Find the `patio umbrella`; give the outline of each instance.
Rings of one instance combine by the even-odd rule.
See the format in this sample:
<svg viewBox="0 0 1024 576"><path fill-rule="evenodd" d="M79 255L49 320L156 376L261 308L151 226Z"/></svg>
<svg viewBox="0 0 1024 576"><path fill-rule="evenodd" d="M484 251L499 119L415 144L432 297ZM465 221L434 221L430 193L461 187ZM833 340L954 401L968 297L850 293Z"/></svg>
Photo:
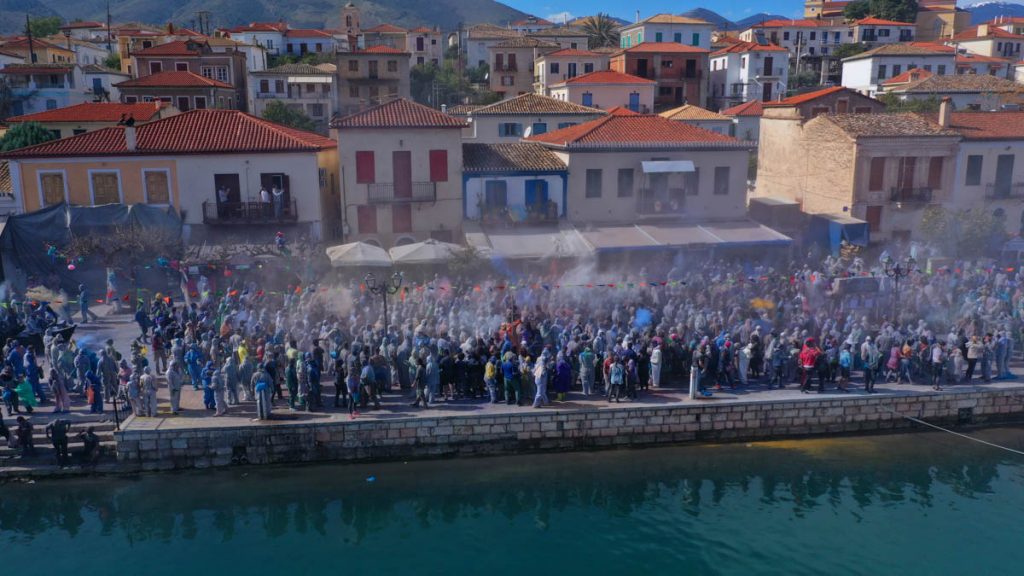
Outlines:
<svg viewBox="0 0 1024 576"><path fill-rule="evenodd" d="M390 267L392 263L387 251L382 248L362 242L355 242L326 248L326 253L333 267L339 268L344 267Z"/></svg>
<svg viewBox="0 0 1024 576"><path fill-rule="evenodd" d="M445 263L451 260L454 256L465 249L461 246L432 239L420 242L391 248L389 253L394 264L408 264L412 265Z"/></svg>

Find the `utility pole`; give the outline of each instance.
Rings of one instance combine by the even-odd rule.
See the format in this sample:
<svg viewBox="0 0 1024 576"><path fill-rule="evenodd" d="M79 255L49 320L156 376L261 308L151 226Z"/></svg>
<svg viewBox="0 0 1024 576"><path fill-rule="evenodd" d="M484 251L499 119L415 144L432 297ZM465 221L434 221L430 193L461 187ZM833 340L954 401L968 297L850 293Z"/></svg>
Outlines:
<svg viewBox="0 0 1024 576"><path fill-rule="evenodd" d="M107 0L106 7L106 14L107 36L107 50L112 53L112 35L111 26L112 26L109 0Z"/></svg>
<svg viewBox="0 0 1024 576"><path fill-rule="evenodd" d="M30 56L30 63L36 63L37 59L36 55L34 51L32 31L30 21L28 14L26 14L26 33L27 37Z"/></svg>

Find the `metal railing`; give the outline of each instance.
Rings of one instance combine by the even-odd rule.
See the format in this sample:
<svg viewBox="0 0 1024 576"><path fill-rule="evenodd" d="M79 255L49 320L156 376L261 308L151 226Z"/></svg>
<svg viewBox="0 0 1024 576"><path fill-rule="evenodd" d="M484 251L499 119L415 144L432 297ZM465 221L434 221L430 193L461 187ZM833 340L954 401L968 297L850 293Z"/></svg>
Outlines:
<svg viewBox="0 0 1024 576"><path fill-rule="evenodd" d="M1016 183L1001 183L987 184L985 197L991 199L1019 198L1024 197L1024 182Z"/></svg>
<svg viewBox="0 0 1024 576"><path fill-rule="evenodd" d="M203 223L210 225L234 224L283 223L294 222L298 220L296 200L293 199L282 203L279 208L273 202L265 204L257 201L233 202L220 202L204 201L202 205L203 213Z"/></svg>
<svg viewBox="0 0 1024 576"><path fill-rule="evenodd" d="M367 185L367 201L372 204L408 203L413 202L436 202L436 182L414 182L404 191L398 191L395 183L372 183Z"/></svg>
<svg viewBox="0 0 1024 576"><path fill-rule="evenodd" d="M896 187L890 189L890 200L894 202L909 203L928 203L932 201L933 197L933 189L930 187Z"/></svg>
<svg viewBox="0 0 1024 576"><path fill-rule="evenodd" d="M637 197L636 208L637 214L644 215L671 215L683 213L685 208L685 193L683 189L679 188L672 188L666 191L656 191L648 189L641 189Z"/></svg>

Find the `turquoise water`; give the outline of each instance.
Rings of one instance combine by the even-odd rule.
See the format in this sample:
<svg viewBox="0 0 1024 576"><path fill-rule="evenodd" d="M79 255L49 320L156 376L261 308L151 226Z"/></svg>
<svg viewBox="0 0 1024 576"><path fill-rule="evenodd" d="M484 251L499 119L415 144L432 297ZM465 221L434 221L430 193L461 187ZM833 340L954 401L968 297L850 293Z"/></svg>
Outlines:
<svg viewBox="0 0 1024 576"><path fill-rule="evenodd" d="M939 433L909 435L389 464L243 469L0 486L0 566L10 574L268 575L287 574L620 574L980 574L1022 574L1024 563L1024 458ZM1024 428L974 432L979 437L1024 449Z"/></svg>

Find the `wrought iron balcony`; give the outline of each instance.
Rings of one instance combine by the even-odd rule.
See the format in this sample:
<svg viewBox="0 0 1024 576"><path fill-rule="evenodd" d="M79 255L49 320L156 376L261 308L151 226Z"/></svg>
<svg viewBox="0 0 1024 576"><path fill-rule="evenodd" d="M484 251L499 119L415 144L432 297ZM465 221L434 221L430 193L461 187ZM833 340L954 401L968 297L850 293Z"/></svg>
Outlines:
<svg viewBox="0 0 1024 576"><path fill-rule="evenodd" d="M985 197L989 199L1000 199L1019 198L1024 197L1024 182L1014 183L1005 183L987 184Z"/></svg>
<svg viewBox="0 0 1024 576"><path fill-rule="evenodd" d="M203 223L209 225L233 225L283 223L292 223L298 220L296 200L292 199L283 203L280 208L276 210L274 202L265 204L257 201L235 202L220 202L204 201L202 205L203 213Z"/></svg>
<svg viewBox="0 0 1024 576"><path fill-rule="evenodd" d="M890 192L890 199L893 202L906 203L930 203L933 198L933 189L929 187L893 187Z"/></svg>
<svg viewBox="0 0 1024 576"><path fill-rule="evenodd" d="M400 190L394 183L372 183L367 185L367 199L369 204L382 204L424 202L436 202L436 182L414 182L404 190Z"/></svg>

